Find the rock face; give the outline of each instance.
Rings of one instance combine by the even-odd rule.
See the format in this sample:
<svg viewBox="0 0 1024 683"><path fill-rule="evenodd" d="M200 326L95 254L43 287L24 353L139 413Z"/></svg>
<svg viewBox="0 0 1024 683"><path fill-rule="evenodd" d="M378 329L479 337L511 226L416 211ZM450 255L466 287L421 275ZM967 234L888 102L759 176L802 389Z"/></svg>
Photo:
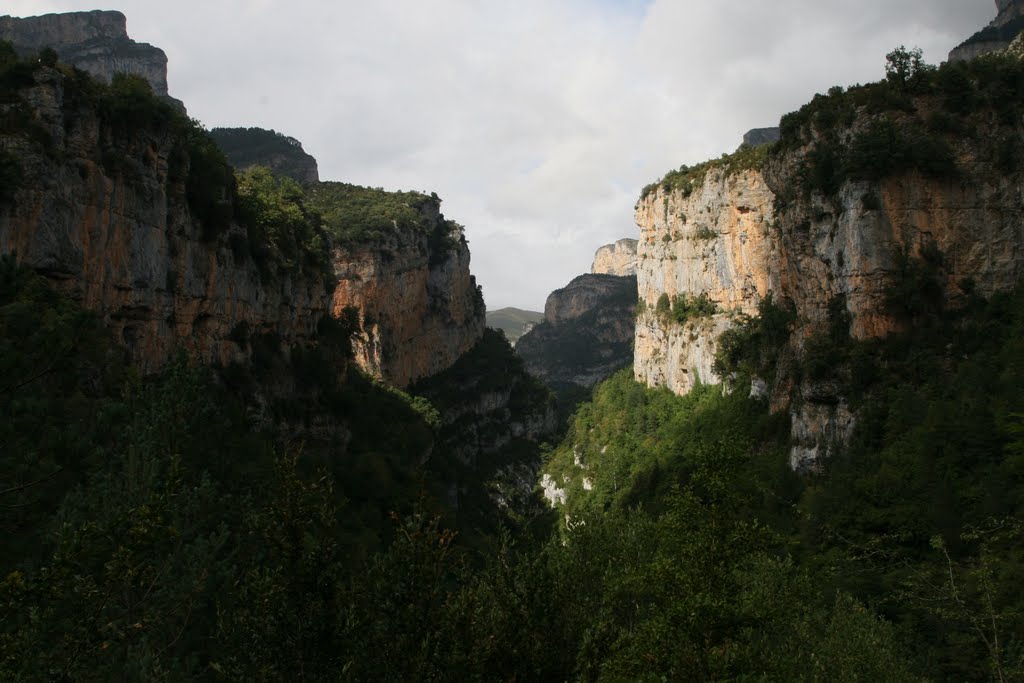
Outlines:
<svg viewBox="0 0 1024 683"><path fill-rule="evenodd" d="M213 128L210 133L229 161L234 167L242 170L255 166L265 166L278 175L283 175L303 184L319 182L318 165L314 157L305 152L300 141L272 130L257 128Z"/></svg>
<svg viewBox="0 0 1024 683"><path fill-rule="evenodd" d="M1024 28L1024 0L996 0L997 16L989 25L952 50L948 57L949 61L960 61L973 59L982 55L1005 49Z"/></svg>
<svg viewBox="0 0 1024 683"><path fill-rule="evenodd" d="M587 274L576 278L564 288L553 292L547 299L545 320L519 339L515 349L523 359L527 370L557 392L571 386L589 388L632 362L632 341L634 334L634 319L637 297L636 276L621 277L611 275Z"/></svg>
<svg viewBox="0 0 1024 683"><path fill-rule="evenodd" d="M666 386L677 393L687 393L698 379L704 382L719 381L711 369L718 335L729 327L729 315L736 313L754 314L761 299L779 285L779 276L770 265L778 261L778 244L771 238L770 227L774 222L774 195L759 172L749 171L729 176L718 170L709 172L703 185L688 195L660 187L637 205L636 219L641 235L638 251L638 295L644 306L637 319L634 368L637 379L651 386ZM669 297L706 294L723 312L709 319L700 319L681 325L668 321L655 311L663 294Z"/></svg>
<svg viewBox="0 0 1024 683"><path fill-rule="evenodd" d="M751 147L755 147L779 141L781 132L779 127L769 127L767 128L759 128L748 131L743 137L743 144Z"/></svg>
<svg viewBox="0 0 1024 683"><path fill-rule="evenodd" d="M115 73L126 73L141 76L149 82L157 95L168 96L167 71L167 58L163 50L148 44L135 42L128 37L125 15L117 11L98 11L52 14L23 18L7 16L0 17L0 40L10 41L21 54L32 53L46 47L52 47L63 62L74 65L108 84Z"/></svg>
<svg viewBox="0 0 1024 683"><path fill-rule="evenodd" d="M1024 192L1020 173L1000 171L983 136L954 140L958 172L955 177L929 178L915 172L896 174L878 182L846 181L828 199L815 192L803 199L791 189L798 186L805 149L795 150L759 169L728 173L713 167L693 189L654 188L637 204L636 221L640 229L638 287L643 309L637 320L634 370L638 381L686 393L696 380L718 382L712 366L717 339L736 313L755 314L759 302L770 293L775 301L793 305L798 319L790 342L798 355L806 341L828 324L830 303L849 316L849 333L855 340L882 337L907 324L892 315L886 293L901 279L906 260L940 253L939 286L947 303L955 306L970 290L986 296L1013 288L1024 275ZM848 437L856 420L836 387L804 385L775 386L768 392L774 409L789 409L793 422L793 466L808 468ZM663 297L707 295L720 312L677 324L655 310Z"/></svg>
<svg viewBox="0 0 1024 683"><path fill-rule="evenodd" d="M548 298L545 305L545 323L556 324L577 319L592 310L599 304L622 290L623 284L622 279L616 276L587 274L575 278L567 286L552 293Z"/></svg>
<svg viewBox="0 0 1024 683"><path fill-rule="evenodd" d="M438 443L430 465L445 472L445 480L450 482L449 503L462 512L465 508L479 505L481 482L490 501L500 507L525 512L536 483L541 460L540 443L555 434L557 425L553 401L549 391L525 372L522 363L500 332L489 328L475 346L449 369L413 386L416 394L428 398L441 413Z"/></svg>
<svg viewBox="0 0 1024 683"><path fill-rule="evenodd" d="M0 198L0 253L16 253L19 260L44 274L85 307L98 312L144 373L159 370L179 347L205 362L225 365L250 360L257 337L285 349L311 341L324 314L343 314L348 307L357 308L361 334L354 344L359 364L373 375L399 386L446 369L480 339L485 325L482 295L469 271L469 251L460 227L442 219L438 199L424 198L423 211L432 233L394 228L382 236L330 249L334 271L284 259L255 263L246 228L233 222L212 235L192 211L189 198L190 158L173 126L145 125L120 126L102 118L99 108L68 89L75 79L41 65L33 71L34 83L17 91L17 101L0 106L32 123L20 129L0 128L0 155L14 159L22 179L11 200ZM222 204L232 204L227 186Z"/></svg>
<svg viewBox="0 0 1024 683"><path fill-rule="evenodd" d="M20 90L21 106L45 133L50 145L43 148L30 135L0 132L0 147L15 155L23 178L12 202L0 202L0 253L16 252L18 259L49 277L60 289L98 313L144 372L158 370L179 347L204 361L225 364L249 357L247 337L265 334L283 344L300 344L313 335L319 320L328 308L329 283L323 275L301 271L266 274L249 258L236 256L230 241L245 238L245 229L235 224L211 240L191 212L186 195L187 168L174 168L181 163L177 140L170 130L144 127L116 130L102 120L95 108L66 95L66 77L57 70L41 67L34 72L35 84Z"/></svg>
<svg viewBox="0 0 1024 683"><path fill-rule="evenodd" d="M333 269L337 281L331 304L333 315L340 316L350 307L358 311L361 333L354 343L357 362L365 371L398 387L405 387L419 379L433 375L449 367L481 339L485 326L485 308L481 291L469 269L470 254L461 227L446 222L440 211L440 199L426 204L421 210L432 230L450 225L450 233L441 245L435 244L424 231L398 229L371 244L338 248L332 253Z"/></svg>
<svg viewBox="0 0 1024 683"><path fill-rule="evenodd" d="M634 276L636 272L637 254L637 239L624 238L617 241L613 244L602 246L596 251L591 270L591 274L602 274L623 277Z"/></svg>

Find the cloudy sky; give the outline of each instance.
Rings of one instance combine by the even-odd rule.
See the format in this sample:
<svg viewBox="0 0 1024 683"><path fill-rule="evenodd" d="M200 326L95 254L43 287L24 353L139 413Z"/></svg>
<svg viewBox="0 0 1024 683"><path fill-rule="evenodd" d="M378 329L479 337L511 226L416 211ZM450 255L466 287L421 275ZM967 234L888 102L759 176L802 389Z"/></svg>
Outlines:
<svg viewBox="0 0 1024 683"><path fill-rule="evenodd" d="M104 7L85 0L6 0L0 11L17 16L90 9L119 9L127 15L130 37L162 47L169 56L169 88L205 126L262 126L297 137L318 160L321 178L395 189L435 191L444 199L445 216L466 225L475 271L490 309L511 306L541 310L548 293L589 268L595 249L617 238L637 236L632 210L641 188L682 163L691 164L735 149L747 129L771 125L827 87L876 80L884 74L884 55L896 45L919 46L933 63L996 15L993 0L643 0L213 0L122 0Z"/></svg>

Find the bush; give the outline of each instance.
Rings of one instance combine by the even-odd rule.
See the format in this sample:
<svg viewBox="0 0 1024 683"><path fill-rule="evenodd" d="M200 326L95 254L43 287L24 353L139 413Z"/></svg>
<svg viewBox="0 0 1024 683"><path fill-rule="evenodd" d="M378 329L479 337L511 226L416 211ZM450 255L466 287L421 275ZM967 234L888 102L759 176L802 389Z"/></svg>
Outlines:
<svg viewBox="0 0 1024 683"><path fill-rule="evenodd" d="M685 324L691 318L707 317L716 314L719 310L717 304L708 297L707 293L703 292L695 296L686 294L673 296L672 305L672 318L679 325Z"/></svg>
<svg viewBox="0 0 1024 683"><path fill-rule="evenodd" d="M155 96L148 81L140 76L122 73L116 73L109 86L104 90L99 103L101 115L106 122L114 126L132 132L141 128L153 126L161 127L167 125L174 119L176 112L166 103Z"/></svg>
<svg viewBox="0 0 1024 683"><path fill-rule="evenodd" d="M202 223L204 239L213 240L227 228L234 216L234 205L236 190L234 171L208 133L195 120L179 123L180 139L179 154L184 156L188 171L186 182L186 194L191 212Z"/></svg>

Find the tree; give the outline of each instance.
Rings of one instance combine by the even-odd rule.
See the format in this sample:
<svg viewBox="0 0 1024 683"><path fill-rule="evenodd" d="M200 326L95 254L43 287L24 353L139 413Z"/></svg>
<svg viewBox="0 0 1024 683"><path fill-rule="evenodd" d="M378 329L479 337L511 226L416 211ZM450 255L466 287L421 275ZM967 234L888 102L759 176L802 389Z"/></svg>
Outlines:
<svg viewBox="0 0 1024 683"><path fill-rule="evenodd" d="M925 72L929 71L932 67L924 62L922 50L916 47L910 50L901 45L886 55L886 72L887 78L890 82L902 87L917 81Z"/></svg>

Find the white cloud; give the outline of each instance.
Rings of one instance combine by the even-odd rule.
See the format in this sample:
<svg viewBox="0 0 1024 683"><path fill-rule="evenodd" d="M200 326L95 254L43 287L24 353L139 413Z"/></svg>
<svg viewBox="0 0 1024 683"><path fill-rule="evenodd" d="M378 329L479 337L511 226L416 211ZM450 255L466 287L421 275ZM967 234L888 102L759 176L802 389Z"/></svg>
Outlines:
<svg viewBox="0 0 1024 683"><path fill-rule="evenodd" d="M689 0L521 0L513 4L478 0L397 0L381 3L329 0L180 0L174 3L122 0L132 38L162 47L168 54L170 88L205 125L258 125L296 136L319 161L322 177L390 188L434 190L444 198L446 215L466 225L474 266L490 307L542 308L546 294L587 269L597 246L635 233L631 209L640 189L669 169L734 149L747 128L768 125L829 86L879 79L887 51L899 44L920 45L931 62L942 61L947 51L995 15L994 3L984 0L816 0L734 0L730 3ZM8 0L3 11L19 16L94 8L87 0Z"/></svg>

